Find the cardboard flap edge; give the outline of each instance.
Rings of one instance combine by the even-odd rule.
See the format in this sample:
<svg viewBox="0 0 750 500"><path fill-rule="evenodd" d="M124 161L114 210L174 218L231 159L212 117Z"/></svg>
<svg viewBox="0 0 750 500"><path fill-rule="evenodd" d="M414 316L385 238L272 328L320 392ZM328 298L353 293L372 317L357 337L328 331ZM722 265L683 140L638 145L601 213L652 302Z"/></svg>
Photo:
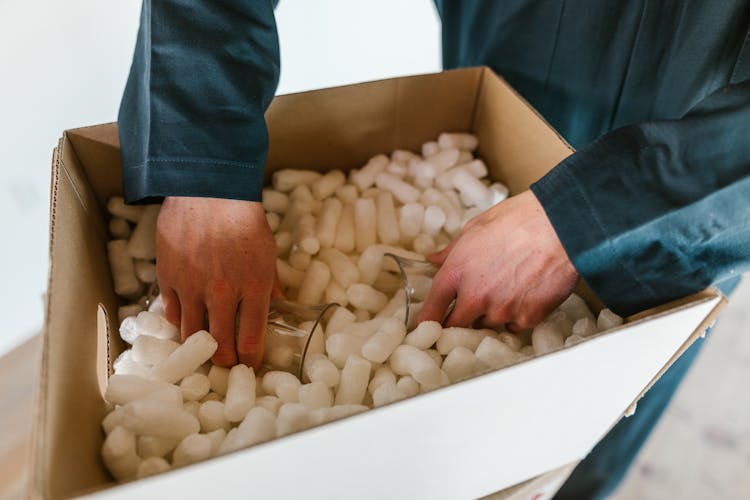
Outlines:
<svg viewBox="0 0 750 500"><path fill-rule="evenodd" d="M66 138L64 134L58 141L58 145L54 148L51 163L49 225L48 268L47 291L45 295L45 311L44 326L42 332L42 349L39 367L39 383L34 402L30 451L28 456L30 479L28 487L28 498L34 498L44 496L44 454L47 422L46 413L48 368L51 292L53 285L54 268L53 253L56 224L56 217L58 188L62 159L62 149Z"/></svg>
<svg viewBox="0 0 750 500"><path fill-rule="evenodd" d="M692 333L664 366L652 379L628 407L623 414L628 417L635 413L638 402L664 374L672 365L698 338L704 336L709 328L714 324L718 316L728 303L726 296L717 287L710 287L696 294L674 302L674 305L679 304L685 301L693 302L700 299L711 300L717 297L719 298L718 302L710 312ZM640 317L642 313L636 316Z"/></svg>
<svg viewBox="0 0 750 500"><path fill-rule="evenodd" d="M70 135L74 141L76 137L80 137L112 146L119 147L119 137L118 133L117 122L108 122L105 123L82 127L66 130L66 134Z"/></svg>
<svg viewBox="0 0 750 500"><path fill-rule="evenodd" d="M96 372L102 397L104 397L106 390L107 382L111 373L112 362L110 337L111 333L110 322L110 316L104 304L100 302L97 306L97 363Z"/></svg>

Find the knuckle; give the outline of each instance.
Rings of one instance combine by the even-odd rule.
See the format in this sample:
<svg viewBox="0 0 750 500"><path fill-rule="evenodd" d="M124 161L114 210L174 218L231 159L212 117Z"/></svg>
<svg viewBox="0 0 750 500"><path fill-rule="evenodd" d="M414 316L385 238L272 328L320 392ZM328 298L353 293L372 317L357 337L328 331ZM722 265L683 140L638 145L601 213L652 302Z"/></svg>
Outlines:
<svg viewBox="0 0 750 500"><path fill-rule="evenodd" d="M192 285L188 286L183 286L179 288L174 288L174 289L182 308L187 309L198 308L203 302L201 295L197 287Z"/></svg>
<svg viewBox="0 0 750 500"><path fill-rule="evenodd" d="M484 294L478 292L481 292L476 288L470 296L469 301L469 306L472 311L483 312L485 311L487 302L486 298Z"/></svg>
<svg viewBox="0 0 750 500"><path fill-rule="evenodd" d="M219 343L219 349L222 349L222 342L227 342L234 337L234 333L233 324L230 317L218 317L214 316L213 318L209 318L209 327L211 333Z"/></svg>
<svg viewBox="0 0 750 500"><path fill-rule="evenodd" d="M234 349L234 344L231 339L223 339L217 338L215 334L214 337L219 344L212 358L213 362L222 366L229 366L235 364L237 360L237 354Z"/></svg>
<svg viewBox="0 0 750 500"><path fill-rule="evenodd" d="M480 304L476 302L472 299L472 300L464 302L452 312L451 317L464 324L470 322L477 317L481 315L481 308Z"/></svg>
<svg viewBox="0 0 750 500"><path fill-rule="evenodd" d="M245 360L256 357L262 350L258 347L254 347L246 346L242 347L238 346L237 353L240 359Z"/></svg>
<svg viewBox="0 0 750 500"><path fill-rule="evenodd" d="M222 300L226 299L231 297L233 290L232 285L228 279L224 278L216 278L211 285L211 291L212 295L215 299Z"/></svg>
<svg viewBox="0 0 750 500"><path fill-rule="evenodd" d="M514 322L517 327L523 330L529 329L533 326L532 322L529 321L525 318L519 318L518 320Z"/></svg>
<svg viewBox="0 0 750 500"><path fill-rule="evenodd" d="M234 352L230 353L217 351L212 358L213 363L222 367L230 367L236 363L236 356Z"/></svg>
<svg viewBox="0 0 750 500"><path fill-rule="evenodd" d="M527 311L521 311L515 321L515 322L520 328L524 329L528 329L533 327L537 325L540 321L539 314L535 312Z"/></svg>
<svg viewBox="0 0 750 500"><path fill-rule="evenodd" d="M270 295L272 289L276 280L276 275L275 264L270 266L269 266L250 276L243 282L241 293L242 297L246 297L255 300L262 297Z"/></svg>
<svg viewBox="0 0 750 500"><path fill-rule="evenodd" d="M219 343L215 355L216 357L222 359L227 359L233 357L235 353L235 350L233 345L227 342L216 339Z"/></svg>
<svg viewBox="0 0 750 500"><path fill-rule="evenodd" d="M503 324L507 322L509 318L508 310L505 305L494 305L488 309L486 316L489 321L494 324Z"/></svg>
<svg viewBox="0 0 750 500"><path fill-rule="evenodd" d="M262 347L263 343L262 338L257 335L244 335L239 338L237 342L237 352L241 355L245 355L254 354L260 351Z"/></svg>
<svg viewBox="0 0 750 500"><path fill-rule="evenodd" d="M456 289L461 277L461 272L457 265L451 261L447 261L440 269L434 279L433 283L433 287L437 287L439 289Z"/></svg>
<svg viewBox="0 0 750 500"><path fill-rule="evenodd" d="M245 282L243 293L243 298L255 299L263 294L266 288L265 283L255 279Z"/></svg>

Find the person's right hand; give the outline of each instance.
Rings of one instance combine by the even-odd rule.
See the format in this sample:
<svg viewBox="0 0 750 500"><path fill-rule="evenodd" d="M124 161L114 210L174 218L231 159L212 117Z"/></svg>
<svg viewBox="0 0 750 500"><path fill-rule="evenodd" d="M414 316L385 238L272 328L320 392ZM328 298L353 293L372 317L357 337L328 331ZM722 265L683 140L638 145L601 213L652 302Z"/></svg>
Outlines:
<svg viewBox="0 0 750 500"><path fill-rule="evenodd" d="M491 328L502 325L515 332L534 327L539 323L568 297L577 283L578 275L542 206L531 191L526 191L492 207L470 220L446 248L428 257L431 262L440 266L418 318L418 322L430 320L440 321L455 298L455 306L444 321L445 326L471 327L478 322L480 326Z"/></svg>
<svg viewBox="0 0 750 500"><path fill-rule="evenodd" d="M167 197L162 205L157 222L156 241L157 249L157 274L167 319L172 323L181 327L182 340L205 327L205 318L207 313L209 330L218 343L218 348L212 359L214 363L223 366L234 366L238 361L256 369L262 361L266 323L270 299L274 285L276 249L274 239L265 217L262 205L258 202L209 198ZM235 338L236 317L240 318Z"/></svg>

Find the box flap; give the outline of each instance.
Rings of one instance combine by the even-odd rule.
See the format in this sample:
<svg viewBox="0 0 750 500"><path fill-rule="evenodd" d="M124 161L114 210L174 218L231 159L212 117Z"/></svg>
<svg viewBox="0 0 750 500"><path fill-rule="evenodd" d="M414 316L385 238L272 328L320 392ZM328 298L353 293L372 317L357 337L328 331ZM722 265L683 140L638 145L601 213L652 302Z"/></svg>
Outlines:
<svg viewBox="0 0 750 500"><path fill-rule="evenodd" d="M111 197L122 193L121 170L121 160L117 127L115 122L106 124L75 129L66 132L66 136L70 146L79 160L79 164L88 182L92 186L94 195L101 207L106 207L106 201Z"/></svg>
<svg viewBox="0 0 750 500"><path fill-rule="evenodd" d="M573 149L511 86L486 67L482 73L481 83L472 130L476 131L480 145L477 155L484 159L493 178L507 184L512 194L520 193L548 172L563 159L573 153Z"/></svg>
<svg viewBox="0 0 750 500"><path fill-rule="evenodd" d="M704 337L708 329L712 327L721 311L725 308L728 302L726 298L718 288L714 287L689 297L683 298L666 305L660 306L637 314L629 318L628 321L637 321L638 319L645 318L652 314L658 314L666 310L667 306L677 307L680 305L689 303L692 300L703 298L712 298L718 296L720 300L704 320L693 332L685 342L639 394L624 412L624 416L628 417L633 415L636 411L638 402L658 380L691 345L700 337Z"/></svg>
<svg viewBox="0 0 750 500"><path fill-rule="evenodd" d="M102 434L98 424L105 414L106 407L102 400L97 371L97 306L100 301L114 311L117 302L112 288L105 248L106 234L100 209L68 139L64 136L56 149L53 163L50 216L50 263L41 378L34 433L33 494L44 497L66 496L95 484L105 483L110 481L95 451L101 446Z"/></svg>

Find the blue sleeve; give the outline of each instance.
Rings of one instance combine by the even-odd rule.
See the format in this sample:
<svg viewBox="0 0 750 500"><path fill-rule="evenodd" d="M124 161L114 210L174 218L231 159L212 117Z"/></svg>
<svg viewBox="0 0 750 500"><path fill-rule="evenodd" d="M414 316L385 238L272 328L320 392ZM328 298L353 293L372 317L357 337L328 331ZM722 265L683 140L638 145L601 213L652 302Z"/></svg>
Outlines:
<svg viewBox="0 0 750 500"><path fill-rule="evenodd" d="M269 137L263 115L274 95L279 75L279 49L272 1L266 0L144 0L133 62L121 104L118 120L121 147L124 193L127 202L147 202L166 196L189 196L260 200Z"/></svg>
<svg viewBox="0 0 750 500"><path fill-rule="evenodd" d="M587 283L606 305L621 314L630 314L696 292L708 286L740 275L750 264L750 80L727 86L705 98L681 119L641 123L613 131L566 159L531 187L545 210L572 262Z"/></svg>

